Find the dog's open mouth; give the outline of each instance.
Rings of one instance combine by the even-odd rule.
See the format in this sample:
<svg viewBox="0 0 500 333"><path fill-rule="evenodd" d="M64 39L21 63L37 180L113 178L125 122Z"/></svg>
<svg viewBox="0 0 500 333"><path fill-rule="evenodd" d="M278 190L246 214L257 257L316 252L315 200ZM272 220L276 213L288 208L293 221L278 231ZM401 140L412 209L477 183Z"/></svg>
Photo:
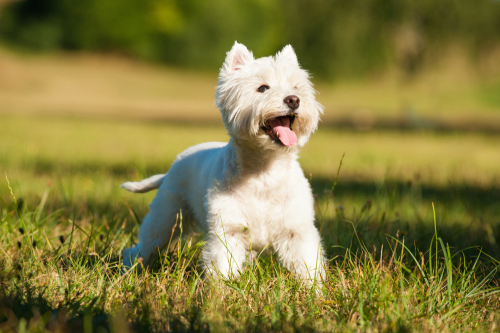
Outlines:
<svg viewBox="0 0 500 333"><path fill-rule="evenodd" d="M292 129L292 125L295 119L296 115L295 114L291 114L286 116L282 116L267 120L261 128L269 135L271 139L282 144L286 146L291 146L295 144L297 140L297 136Z"/></svg>

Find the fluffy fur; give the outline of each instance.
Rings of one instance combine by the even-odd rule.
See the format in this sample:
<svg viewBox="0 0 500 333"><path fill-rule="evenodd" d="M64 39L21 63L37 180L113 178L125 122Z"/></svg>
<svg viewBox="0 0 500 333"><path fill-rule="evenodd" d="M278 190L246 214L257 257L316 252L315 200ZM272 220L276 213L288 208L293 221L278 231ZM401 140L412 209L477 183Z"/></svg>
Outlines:
<svg viewBox="0 0 500 333"><path fill-rule="evenodd" d="M324 257L319 234L314 224L314 212L312 191L297 160L298 149L305 144L316 129L323 108L315 99L315 93L307 72L300 67L292 47L288 45L274 56L255 59L244 45L236 43L228 53L220 72L216 96L216 102L230 137L229 143L210 142L197 145L179 154L167 174L154 176L140 182L127 182L121 186L132 192L144 192L154 189L159 189L141 226L139 234L139 244L123 251L124 267L131 267L135 259L141 257L147 266L170 240L177 213L181 210L185 221L197 221L207 234L206 243L202 251L203 264L207 273L214 275L218 272L224 276L234 276L240 273L251 251L259 251L269 245L277 253L282 264L302 278L310 281L324 275ZM282 143L270 123L278 117L292 119L290 129L297 135L296 143L288 146ZM300 99L300 106L292 108L291 104L286 102L287 97L294 96Z"/></svg>

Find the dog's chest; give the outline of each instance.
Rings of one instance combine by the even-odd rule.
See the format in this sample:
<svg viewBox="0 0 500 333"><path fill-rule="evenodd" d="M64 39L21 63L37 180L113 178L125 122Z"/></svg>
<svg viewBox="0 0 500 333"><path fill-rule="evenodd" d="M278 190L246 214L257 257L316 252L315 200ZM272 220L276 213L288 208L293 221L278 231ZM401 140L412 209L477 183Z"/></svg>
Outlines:
<svg viewBox="0 0 500 333"><path fill-rule="evenodd" d="M288 181L286 176L282 174L280 177L262 177L253 179L249 179L246 183L236 189L236 195L238 202L238 207L242 215L254 243L258 243L267 244L270 238L281 229L285 222L290 210L288 206L294 194L294 187L292 183Z"/></svg>

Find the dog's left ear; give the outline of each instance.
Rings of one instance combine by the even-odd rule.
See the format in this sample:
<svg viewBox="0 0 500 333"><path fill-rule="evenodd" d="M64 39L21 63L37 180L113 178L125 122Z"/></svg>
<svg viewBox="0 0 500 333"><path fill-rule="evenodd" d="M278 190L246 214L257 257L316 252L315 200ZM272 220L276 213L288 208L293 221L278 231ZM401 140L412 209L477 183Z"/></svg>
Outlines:
<svg viewBox="0 0 500 333"><path fill-rule="evenodd" d="M223 68L228 74L230 74L238 70L243 66L248 63L254 60L252 52L247 49L245 45L235 42L232 48L227 54L226 59L224 63Z"/></svg>
<svg viewBox="0 0 500 333"><path fill-rule="evenodd" d="M281 51L276 54L276 59L280 59L282 61L299 66L298 60L296 55L291 45L286 45Z"/></svg>

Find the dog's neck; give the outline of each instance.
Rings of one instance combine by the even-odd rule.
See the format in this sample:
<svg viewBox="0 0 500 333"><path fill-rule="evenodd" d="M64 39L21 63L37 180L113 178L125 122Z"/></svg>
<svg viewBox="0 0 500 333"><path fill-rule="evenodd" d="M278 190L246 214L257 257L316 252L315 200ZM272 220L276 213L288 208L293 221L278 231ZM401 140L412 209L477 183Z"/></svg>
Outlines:
<svg viewBox="0 0 500 333"><path fill-rule="evenodd" d="M238 139L234 137L230 139L228 146L231 149L234 156L232 162L236 164L238 177L250 177L265 173L275 168L278 168L282 170L287 170L292 162L297 159L297 154L296 149L280 149L276 150L264 149L256 143L253 143L243 139Z"/></svg>

